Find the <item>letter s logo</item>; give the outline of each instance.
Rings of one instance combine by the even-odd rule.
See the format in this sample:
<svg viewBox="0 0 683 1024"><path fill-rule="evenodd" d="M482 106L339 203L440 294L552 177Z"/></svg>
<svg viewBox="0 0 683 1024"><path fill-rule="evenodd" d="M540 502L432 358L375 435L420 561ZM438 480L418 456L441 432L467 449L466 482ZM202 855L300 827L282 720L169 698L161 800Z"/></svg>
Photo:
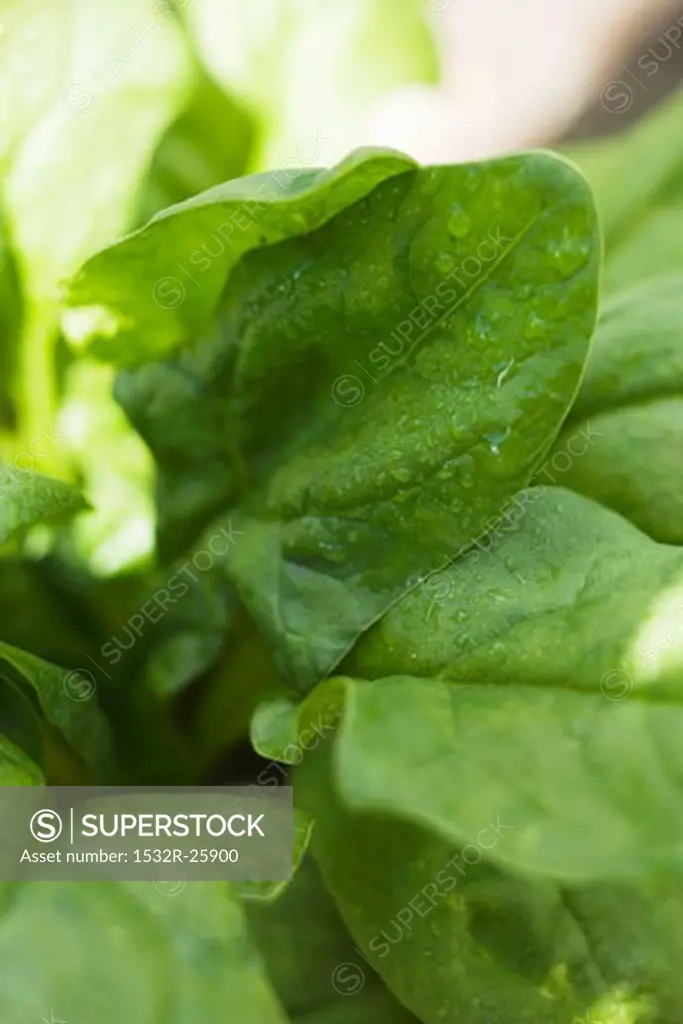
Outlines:
<svg viewBox="0 0 683 1024"><path fill-rule="evenodd" d="M44 809L35 813L31 819L30 824L30 829L31 833L36 840L40 842L51 842L55 840L60 836L63 826L62 820L56 811L49 809Z"/></svg>

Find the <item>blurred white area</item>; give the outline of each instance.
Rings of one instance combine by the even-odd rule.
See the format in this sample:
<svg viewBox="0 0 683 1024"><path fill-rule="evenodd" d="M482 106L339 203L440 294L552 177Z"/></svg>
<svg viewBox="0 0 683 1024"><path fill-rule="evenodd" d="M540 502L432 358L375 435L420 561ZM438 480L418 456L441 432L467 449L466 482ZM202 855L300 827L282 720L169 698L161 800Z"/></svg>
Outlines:
<svg viewBox="0 0 683 1024"><path fill-rule="evenodd" d="M680 6L671 0L423 0L440 56L442 81L438 88L410 87L382 99L358 133L357 142L373 142L405 150L422 162L477 159L528 146L542 145L560 136L586 107L599 100L602 88L635 44L670 10L673 18L681 14Z"/></svg>
<svg viewBox="0 0 683 1024"><path fill-rule="evenodd" d="M270 167L295 156L302 142L319 132L332 139L315 163L331 164L357 145L387 145L409 153L423 162L468 160L549 142L561 136L583 110L600 100L601 91L635 44L671 12L672 20L683 13L680 0L392 0L347 0L337 4L313 0L199 0L186 0L188 19L202 55L214 75L260 113L268 135L256 166ZM430 67L421 50L415 19L421 15L431 32L440 67Z"/></svg>

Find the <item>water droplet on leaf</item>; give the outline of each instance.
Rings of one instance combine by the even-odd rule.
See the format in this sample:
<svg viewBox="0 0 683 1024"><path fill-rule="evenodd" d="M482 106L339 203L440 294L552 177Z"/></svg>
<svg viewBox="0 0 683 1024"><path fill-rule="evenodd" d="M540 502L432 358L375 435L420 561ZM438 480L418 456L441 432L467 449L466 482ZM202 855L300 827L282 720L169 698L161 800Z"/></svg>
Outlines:
<svg viewBox="0 0 683 1024"><path fill-rule="evenodd" d="M577 272L585 263L590 251L590 243L582 238L576 238L566 233L562 241L551 245L549 251L552 258L562 275L567 276Z"/></svg>
<svg viewBox="0 0 683 1024"><path fill-rule="evenodd" d="M460 238L465 236L469 233L471 226L471 219L460 204L455 204L452 209L447 225L447 230L450 236L454 238Z"/></svg>
<svg viewBox="0 0 683 1024"><path fill-rule="evenodd" d="M439 272L445 275L447 275L455 268L456 262L450 253L440 253L436 260L436 266Z"/></svg>
<svg viewBox="0 0 683 1024"><path fill-rule="evenodd" d="M485 439L489 444L489 448L492 454L496 456L500 456L500 447L509 436L510 432L509 426L502 431L494 432L484 435Z"/></svg>
<svg viewBox="0 0 683 1024"><path fill-rule="evenodd" d="M527 319L524 329L524 337L527 339L534 339L542 337L545 333L547 329L546 321L533 312Z"/></svg>

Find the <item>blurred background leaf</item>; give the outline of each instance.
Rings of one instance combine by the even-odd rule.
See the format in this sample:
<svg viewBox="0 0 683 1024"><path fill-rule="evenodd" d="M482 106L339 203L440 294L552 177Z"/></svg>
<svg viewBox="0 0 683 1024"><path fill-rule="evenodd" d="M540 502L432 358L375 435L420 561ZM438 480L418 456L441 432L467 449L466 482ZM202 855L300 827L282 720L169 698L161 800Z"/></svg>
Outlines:
<svg viewBox="0 0 683 1024"><path fill-rule="evenodd" d="M357 127L371 105L386 93L410 83L436 83L438 75L435 46L425 22L425 6L418 0L354 0L324 5L315 0L268 0L247 5L239 0L196 0L185 7L186 22L207 68L226 89L237 97L251 112L257 124L257 141L250 160L250 169L335 163L356 144Z"/></svg>

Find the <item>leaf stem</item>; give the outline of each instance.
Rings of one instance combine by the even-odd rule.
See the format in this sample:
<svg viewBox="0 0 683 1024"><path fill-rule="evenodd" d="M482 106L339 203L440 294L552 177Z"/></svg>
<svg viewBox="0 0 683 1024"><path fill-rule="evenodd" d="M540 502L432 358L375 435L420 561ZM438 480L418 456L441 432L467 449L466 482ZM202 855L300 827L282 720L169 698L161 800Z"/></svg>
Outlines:
<svg viewBox="0 0 683 1024"><path fill-rule="evenodd" d="M55 365L55 351L58 334L58 316L56 308L51 304L42 304L27 308L19 353L17 387L18 423L14 447L14 457L23 461L20 468L28 469L37 468L42 472L57 475L63 475L66 458L52 443L45 445L44 437L51 437L57 414L57 395ZM39 458L39 466L34 465Z"/></svg>

